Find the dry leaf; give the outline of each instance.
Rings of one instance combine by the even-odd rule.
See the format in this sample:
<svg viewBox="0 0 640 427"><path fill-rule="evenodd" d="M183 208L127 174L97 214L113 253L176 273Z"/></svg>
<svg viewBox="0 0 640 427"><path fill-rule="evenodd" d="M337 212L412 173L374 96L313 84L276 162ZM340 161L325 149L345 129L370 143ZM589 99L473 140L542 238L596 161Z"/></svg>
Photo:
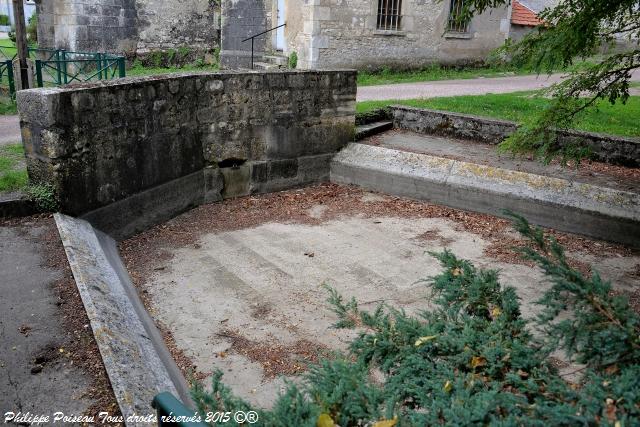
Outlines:
<svg viewBox="0 0 640 427"><path fill-rule="evenodd" d="M393 417L395 418L391 420L382 420L377 422L372 426L375 427L394 427L397 423L397 417Z"/></svg>
<svg viewBox="0 0 640 427"><path fill-rule="evenodd" d="M494 307L491 311L492 318L494 319L500 316L502 313L501 309L498 307Z"/></svg>
<svg viewBox="0 0 640 427"><path fill-rule="evenodd" d="M415 346L418 347L425 343L433 340L437 338L437 335L432 335L434 336L427 336L421 337L415 342Z"/></svg>
<svg viewBox="0 0 640 427"><path fill-rule="evenodd" d="M475 369L475 368L484 366L487 364L487 360L483 357L479 356L476 356L472 358L471 363L471 367Z"/></svg>
<svg viewBox="0 0 640 427"><path fill-rule="evenodd" d="M334 427L335 425L334 421L333 420L329 414L323 413L322 415L321 413L317 421L317 427Z"/></svg>
<svg viewBox="0 0 640 427"><path fill-rule="evenodd" d="M450 381L446 381L446 382L443 387L444 391L448 393L452 391L453 387L452 383Z"/></svg>

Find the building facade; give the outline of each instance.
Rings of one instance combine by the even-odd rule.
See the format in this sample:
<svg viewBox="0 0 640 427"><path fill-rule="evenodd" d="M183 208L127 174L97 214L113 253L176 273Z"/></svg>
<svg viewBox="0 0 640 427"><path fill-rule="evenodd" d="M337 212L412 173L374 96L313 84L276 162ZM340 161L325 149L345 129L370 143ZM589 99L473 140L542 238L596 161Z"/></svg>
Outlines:
<svg viewBox="0 0 640 427"><path fill-rule="evenodd" d="M492 9L463 23L458 18L463 0L224 0L222 4L222 49L223 65L230 67L247 66L250 43L241 40L286 22L286 28L269 33L255 40L254 48L258 56L266 52L281 52L285 57L296 51L300 68L315 69L342 67L362 69L377 69L385 67L404 68L417 68L433 63L452 64L482 60L492 50L502 45L509 36L511 6Z"/></svg>

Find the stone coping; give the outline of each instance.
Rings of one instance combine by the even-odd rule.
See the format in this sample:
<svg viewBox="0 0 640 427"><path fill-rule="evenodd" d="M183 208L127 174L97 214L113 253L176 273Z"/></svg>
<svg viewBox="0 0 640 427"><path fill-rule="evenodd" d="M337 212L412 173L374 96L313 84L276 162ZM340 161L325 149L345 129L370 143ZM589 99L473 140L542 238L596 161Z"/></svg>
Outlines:
<svg viewBox="0 0 640 427"><path fill-rule="evenodd" d="M169 392L180 397L183 402L191 403L187 384L172 358L151 318L144 308L119 256L115 240L92 227L88 222L60 214L54 214L55 220L77 285L117 401L124 418L134 415L142 416L155 414L151 401L158 393ZM126 426L149 425L132 422Z"/></svg>
<svg viewBox="0 0 640 427"><path fill-rule="evenodd" d="M505 208L523 215L536 224L556 229L634 246L640 245L640 195L633 193L557 178L510 170L422 154L413 153L356 143L351 143L335 157L331 166L331 181L342 184L352 184L398 196L410 197L456 208L503 216Z"/></svg>

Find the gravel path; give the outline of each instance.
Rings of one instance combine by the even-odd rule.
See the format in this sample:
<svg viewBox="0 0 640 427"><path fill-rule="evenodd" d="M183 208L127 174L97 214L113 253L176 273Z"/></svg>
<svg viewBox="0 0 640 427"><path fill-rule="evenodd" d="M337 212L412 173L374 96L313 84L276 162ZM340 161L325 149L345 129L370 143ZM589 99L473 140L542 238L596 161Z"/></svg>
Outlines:
<svg viewBox="0 0 640 427"><path fill-rule="evenodd" d="M19 143L21 140L21 136L19 122L19 115L0 115L0 146L5 145Z"/></svg>
<svg viewBox="0 0 640 427"><path fill-rule="evenodd" d="M554 74L550 76L544 75L534 75L505 77L436 81L358 87L357 102L365 101L380 100L426 98L467 95L480 95L490 93L507 93L511 92L535 90L547 87L561 80L563 74ZM636 72L632 77L632 81L640 81L640 72Z"/></svg>

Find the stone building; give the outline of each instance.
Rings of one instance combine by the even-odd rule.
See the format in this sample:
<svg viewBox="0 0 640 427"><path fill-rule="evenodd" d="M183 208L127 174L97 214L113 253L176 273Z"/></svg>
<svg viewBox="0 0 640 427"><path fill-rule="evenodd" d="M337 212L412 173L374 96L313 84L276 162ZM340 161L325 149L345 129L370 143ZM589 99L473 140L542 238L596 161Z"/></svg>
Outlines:
<svg viewBox="0 0 640 427"><path fill-rule="evenodd" d="M390 67L414 68L433 63L449 63L472 62L483 59L490 51L502 45L509 35L511 7L507 6L490 10L462 24L457 18L463 0L228 0L223 0L221 12L223 16L221 50L223 65L230 67L247 66L250 60L250 42L241 42L247 37L286 22L286 28L258 38L254 47L259 57L265 53L280 51L284 57L296 51L301 68L315 68L350 67L360 69Z"/></svg>
<svg viewBox="0 0 640 427"><path fill-rule="evenodd" d="M48 48L63 48L74 51L91 51L133 54L143 54L151 51L173 49L183 47L201 51L210 51L219 46L219 0L36 0L39 19L38 33L40 46Z"/></svg>
<svg viewBox="0 0 640 427"><path fill-rule="evenodd" d="M557 4L557 0L512 0L511 23L510 38L515 41L520 40L534 28L544 23L539 19L538 14L547 7L553 7Z"/></svg>

